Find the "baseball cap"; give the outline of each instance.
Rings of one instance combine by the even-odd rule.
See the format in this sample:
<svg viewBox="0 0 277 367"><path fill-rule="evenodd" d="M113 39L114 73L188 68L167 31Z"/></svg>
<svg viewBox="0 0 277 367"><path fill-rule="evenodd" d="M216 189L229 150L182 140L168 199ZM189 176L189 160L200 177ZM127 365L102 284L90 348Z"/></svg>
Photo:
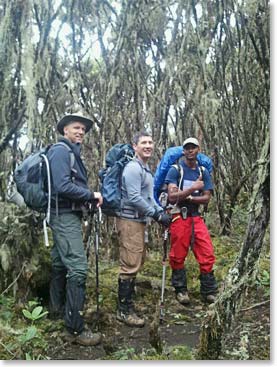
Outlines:
<svg viewBox="0 0 277 367"><path fill-rule="evenodd" d="M193 137L189 137L191 138L187 138L183 143L183 147L184 147L188 144L192 144L199 147L199 143L197 139Z"/></svg>

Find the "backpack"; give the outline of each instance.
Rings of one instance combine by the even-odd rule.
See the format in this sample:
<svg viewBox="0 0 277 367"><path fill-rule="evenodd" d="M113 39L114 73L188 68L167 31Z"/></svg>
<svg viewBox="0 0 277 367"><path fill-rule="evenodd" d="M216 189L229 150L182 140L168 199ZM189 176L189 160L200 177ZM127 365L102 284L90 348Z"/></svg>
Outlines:
<svg viewBox="0 0 277 367"><path fill-rule="evenodd" d="M175 166L182 176L182 172L180 172L181 167L178 163L178 161L183 155L183 146L177 146L175 147L171 147L167 149L156 169L154 177L154 197L156 202L161 205L159 199L160 195L166 188L164 185L164 181L168 172L170 167L175 164ZM202 153L197 153L197 160L201 170L206 168L211 175L213 168L213 164L211 158Z"/></svg>
<svg viewBox="0 0 277 367"><path fill-rule="evenodd" d="M48 146L28 156L16 169L14 173L14 181L15 181L18 193L22 196L26 205L31 209L38 212L46 214L43 222L43 226L46 246L50 246L49 245L46 227L50 220L51 196L51 176L49 162L47 157L47 153L53 144ZM54 145L61 145L67 148L70 154L70 164L72 170L75 160L74 153L66 143L62 142L59 142Z"/></svg>
<svg viewBox="0 0 277 367"><path fill-rule="evenodd" d="M49 163L46 155L50 147L50 145L44 148L43 148L37 152L33 153L26 158L15 170L14 175L14 180L16 184L17 190L22 196L26 205L31 209L40 212L45 212L47 208L48 204L48 196L45 189L45 183L50 184L49 177L50 179ZM50 192L51 194L51 187Z"/></svg>
<svg viewBox="0 0 277 367"><path fill-rule="evenodd" d="M127 163L133 159L135 154L134 150L130 144L116 144L109 149L106 155L105 163L105 167L99 170L100 185L100 189L103 199L103 203L101 207L103 213L109 216L120 216L121 192L121 182L123 170Z"/></svg>
<svg viewBox="0 0 277 367"><path fill-rule="evenodd" d="M52 145L48 145L48 146L28 156L16 169L14 173L14 180L16 184L18 192L22 195L26 204L29 208L38 212L45 212L50 204L51 196L51 177L49 163L47 156L47 153ZM73 167L75 159L74 155L70 147L63 142L59 142L54 145L61 145L67 148L70 153L71 167Z"/></svg>

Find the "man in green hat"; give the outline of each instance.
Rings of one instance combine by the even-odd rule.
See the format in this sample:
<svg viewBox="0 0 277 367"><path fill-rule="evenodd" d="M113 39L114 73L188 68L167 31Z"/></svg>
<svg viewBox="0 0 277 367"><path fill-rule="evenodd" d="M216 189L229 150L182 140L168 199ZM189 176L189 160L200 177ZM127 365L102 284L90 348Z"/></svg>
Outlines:
<svg viewBox="0 0 277 367"><path fill-rule="evenodd" d="M52 146L47 154L50 166L52 180L51 213L50 225L53 235L53 247L51 251L52 265L52 273L50 285L51 314L55 316L63 316L67 331L65 336L66 340L89 346L99 344L102 336L84 327L83 310L85 299L87 270L88 266L82 238L82 210L86 203L93 203L98 206L102 204L102 195L98 192L92 192L88 187L87 172L80 155L82 143L85 135L92 127L92 120L79 114L70 114L63 117L57 124L57 130L62 136L58 143Z"/></svg>

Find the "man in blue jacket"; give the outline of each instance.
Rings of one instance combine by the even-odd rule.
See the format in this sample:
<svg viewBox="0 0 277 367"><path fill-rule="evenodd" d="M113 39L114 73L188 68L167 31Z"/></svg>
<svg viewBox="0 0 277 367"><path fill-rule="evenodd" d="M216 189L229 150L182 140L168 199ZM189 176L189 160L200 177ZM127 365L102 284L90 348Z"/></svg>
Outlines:
<svg viewBox="0 0 277 367"><path fill-rule="evenodd" d="M99 206L102 202L102 195L98 192L91 192L88 187L86 169L80 156L81 148L85 133L89 132L93 121L78 114L64 115L57 125L57 130L63 136L58 143L52 146L47 154L49 160L52 182L51 213L50 226L52 231L54 244L51 251L52 265L52 275L50 285L51 312L59 316L64 316L66 328L66 340L85 345L97 345L101 340L101 334L94 334L89 330L85 328L82 314L85 300L86 281L88 266L82 238L82 208L85 203L93 202Z"/></svg>

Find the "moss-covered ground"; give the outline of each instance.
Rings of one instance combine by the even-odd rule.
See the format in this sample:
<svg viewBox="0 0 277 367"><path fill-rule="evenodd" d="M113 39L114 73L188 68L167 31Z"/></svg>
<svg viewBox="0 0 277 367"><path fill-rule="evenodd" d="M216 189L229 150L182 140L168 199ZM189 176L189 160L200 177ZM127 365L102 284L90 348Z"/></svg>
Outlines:
<svg viewBox="0 0 277 367"><path fill-rule="evenodd" d="M136 297L135 304L137 312L146 318L146 326L138 329L128 327L116 320L118 262L107 260L105 247L100 247L99 258L100 285L99 290L99 313L96 312L95 269L93 247L91 251L89 276L87 282L87 300L85 310L85 318L88 325L94 330L98 329L103 335L103 343L95 347L85 347L65 342L62 337L64 328L63 321L51 321L47 315L33 319L27 319L22 310L27 310L31 313L37 306L42 305L41 314L48 309L47 299L39 296L24 303L17 303L10 292L0 295L0 357L5 360L18 359L95 360L189 360L194 359L203 315L207 311L209 306L202 302L199 292L199 269L191 251L187 260L188 285L191 302L189 306L182 306L176 301L170 282L170 268L166 266L166 278L163 323L159 321L162 274L162 233L160 233L155 246L150 246L144 266L137 278ZM241 311L230 332L225 338L221 359L230 360L248 359L253 360L270 360L270 258L269 245L265 242L256 277L253 281ZM217 258L215 272L221 292L223 282L239 251L243 240L243 233L238 216L233 219L236 227L230 237L219 236L212 217L207 219L210 230Z"/></svg>

